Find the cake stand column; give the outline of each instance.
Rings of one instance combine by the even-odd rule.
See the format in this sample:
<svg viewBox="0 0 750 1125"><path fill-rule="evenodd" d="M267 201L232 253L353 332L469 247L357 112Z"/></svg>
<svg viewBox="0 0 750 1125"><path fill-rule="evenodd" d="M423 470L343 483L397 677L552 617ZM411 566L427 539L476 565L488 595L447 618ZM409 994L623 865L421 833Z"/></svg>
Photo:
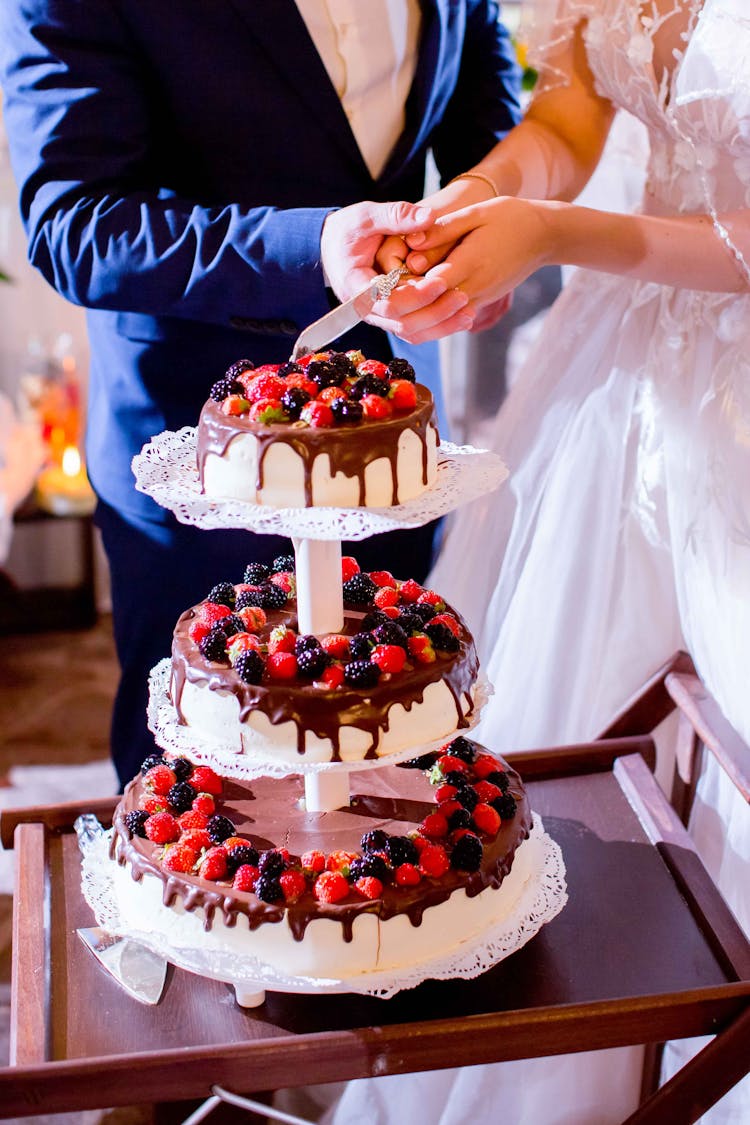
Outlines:
<svg viewBox="0 0 750 1125"><path fill-rule="evenodd" d="M320 634L340 632L344 624L343 598L341 577L342 557L341 542L336 540L293 539L296 561L296 580L298 625L300 634Z"/></svg>

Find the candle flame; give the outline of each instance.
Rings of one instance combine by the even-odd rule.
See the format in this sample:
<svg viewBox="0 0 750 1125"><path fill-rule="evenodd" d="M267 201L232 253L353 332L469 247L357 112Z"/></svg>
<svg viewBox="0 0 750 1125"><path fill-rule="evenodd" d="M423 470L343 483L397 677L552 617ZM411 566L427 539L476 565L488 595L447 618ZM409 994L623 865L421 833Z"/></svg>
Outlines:
<svg viewBox="0 0 750 1125"><path fill-rule="evenodd" d="M81 467L81 458L78 449L74 446L67 446L64 451L62 457L62 469L66 476L75 477L80 473Z"/></svg>

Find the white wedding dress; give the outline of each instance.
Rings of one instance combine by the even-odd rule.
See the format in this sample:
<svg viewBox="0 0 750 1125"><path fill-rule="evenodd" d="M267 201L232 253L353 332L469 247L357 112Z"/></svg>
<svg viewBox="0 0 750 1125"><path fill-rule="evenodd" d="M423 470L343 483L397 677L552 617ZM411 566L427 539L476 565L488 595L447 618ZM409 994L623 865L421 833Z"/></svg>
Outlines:
<svg viewBox="0 0 750 1125"><path fill-rule="evenodd" d="M750 207L750 4L745 0L707 0L701 5L658 0L656 13L649 0L563 0L562 38L583 13L588 59L600 93L645 123L651 150L642 209L650 214L707 213L748 284L748 293L730 295L678 289L587 271L575 274L548 315L539 339L497 418L492 443L511 469L508 485L457 514L431 581L465 615L477 638L484 669L496 689L478 730L486 745L501 752L591 738L600 731L632 692L680 646L690 650L701 676L736 729L750 743L750 222L744 209ZM491 1125L611 1125L637 1106L639 1053L623 1050L350 1083L325 1122L385 1125L420 1120L433 1125ZM692 823L699 848L741 923L750 933L750 810L720 778L709 754ZM748 1078L702 1120L730 1125L750 1123L750 1082ZM674 65L659 76L653 62L654 36L671 34L668 22L657 17L675 8ZM666 1067L676 1069L690 1052L688 1045L669 1046Z"/></svg>

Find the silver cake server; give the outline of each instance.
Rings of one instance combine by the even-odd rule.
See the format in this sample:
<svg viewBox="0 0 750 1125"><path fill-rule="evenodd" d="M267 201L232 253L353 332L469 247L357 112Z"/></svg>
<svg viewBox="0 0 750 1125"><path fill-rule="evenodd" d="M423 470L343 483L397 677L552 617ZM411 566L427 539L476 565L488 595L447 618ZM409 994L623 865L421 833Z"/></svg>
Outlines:
<svg viewBox="0 0 750 1125"><path fill-rule="evenodd" d="M110 934L98 927L77 929L79 937L104 968L131 997L144 1004L154 1005L159 1002L164 988L168 963L145 946L130 939Z"/></svg>
<svg viewBox="0 0 750 1125"><path fill-rule="evenodd" d="M400 280L409 271L403 266L373 278L365 289L341 304L307 327L301 332L295 344L290 359L294 361L312 352L318 351L325 345L336 339L368 316L377 300L389 296Z"/></svg>

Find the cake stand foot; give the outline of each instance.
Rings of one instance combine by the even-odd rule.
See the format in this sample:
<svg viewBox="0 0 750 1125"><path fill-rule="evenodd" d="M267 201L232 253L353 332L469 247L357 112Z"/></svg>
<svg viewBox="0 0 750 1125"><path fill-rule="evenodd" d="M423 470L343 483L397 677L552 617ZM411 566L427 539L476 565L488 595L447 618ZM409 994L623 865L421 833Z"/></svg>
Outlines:
<svg viewBox="0 0 750 1125"><path fill-rule="evenodd" d="M350 799L349 775L347 771L337 771L308 772L305 776L305 807L307 812L328 812L336 809L349 807Z"/></svg>
<svg viewBox="0 0 750 1125"><path fill-rule="evenodd" d="M257 987L251 984L239 983L234 983L233 986L235 994L235 998L238 1005L244 1008L252 1008L257 1007L263 1004L265 1000L265 990Z"/></svg>
<svg viewBox="0 0 750 1125"><path fill-rule="evenodd" d="M300 634L320 634L341 632L344 620L342 586L341 579L342 558L341 543L337 540L326 541L303 539L293 539L295 551L297 608Z"/></svg>

